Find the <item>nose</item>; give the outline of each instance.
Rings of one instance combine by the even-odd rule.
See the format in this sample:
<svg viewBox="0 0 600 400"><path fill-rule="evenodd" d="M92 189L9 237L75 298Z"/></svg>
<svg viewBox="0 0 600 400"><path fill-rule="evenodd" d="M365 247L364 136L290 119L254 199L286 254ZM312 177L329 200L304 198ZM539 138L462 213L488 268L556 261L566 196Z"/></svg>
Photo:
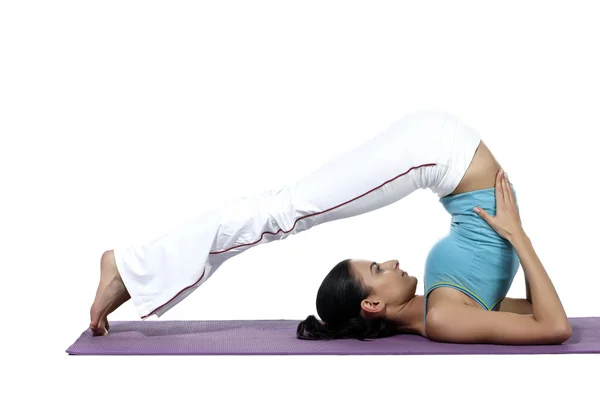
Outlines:
<svg viewBox="0 0 600 400"><path fill-rule="evenodd" d="M399 270L399 261L394 259L386 262L384 264L386 267L386 269L392 267L390 268L394 271Z"/></svg>
<svg viewBox="0 0 600 400"><path fill-rule="evenodd" d="M394 269L397 270L399 270L399 261L397 260L393 260L394 264L392 265L394 265ZM403 274L406 272L402 270L402 274Z"/></svg>

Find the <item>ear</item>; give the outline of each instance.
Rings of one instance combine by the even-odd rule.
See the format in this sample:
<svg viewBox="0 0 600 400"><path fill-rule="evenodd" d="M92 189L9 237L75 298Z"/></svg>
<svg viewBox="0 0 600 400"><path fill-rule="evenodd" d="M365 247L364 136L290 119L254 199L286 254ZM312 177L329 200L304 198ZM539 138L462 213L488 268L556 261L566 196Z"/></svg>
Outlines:
<svg viewBox="0 0 600 400"><path fill-rule="evenodd" d="M383 302L380 301L376 299L364 299L361 303L361 308L363 311L367 316L371 316L378 313L383 310L384 306Z"/></svg>

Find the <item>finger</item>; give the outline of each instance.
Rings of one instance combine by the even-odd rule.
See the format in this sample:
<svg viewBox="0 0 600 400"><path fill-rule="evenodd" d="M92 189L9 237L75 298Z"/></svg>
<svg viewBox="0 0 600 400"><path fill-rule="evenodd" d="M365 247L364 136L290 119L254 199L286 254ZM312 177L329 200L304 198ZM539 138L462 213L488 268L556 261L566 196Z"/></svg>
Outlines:
<svg viewBox="0 0 600 400"><path fill-rule="evenodd" d="M509 195L507 186L508 186L506 179L503 172L502 183L502 190L504 198L504 202L507 203L508 203L508 197Z"/></svg>
<svg viewBox="0 0 600 400"><path fill-rule="evenodd" d="M497 175L496 180L496 191L495 189L497 208L500 206L504 205L504 194L502 184L503 180L502 177L503 171L504 170L500 169Z"/></svg>
<svg viewBox="0 0 600 400"><path fill-rule="evenodd" d="M479 207L474 207L473 209L478 216L487 221L488 220L488 216L487 212Z"/></svg>
<svg viewBox="0 0 600 400"><path fill-rule="evenodd" d="M510 182L508 179L508 175L505 175L504 178L504 183L506 187L506 194L505 198L507 203L512 204L514 203L513 198L513 194L512 189L510 186Z"/></svg>
<svg viewBox="0 0 600 400"><path fill-rule="evenodd" d="M510 182L510 180L508 176L506 176L506 180L508 188L509 196L508 198L510 202L514 204L516 202L512 186Z"/></svg>

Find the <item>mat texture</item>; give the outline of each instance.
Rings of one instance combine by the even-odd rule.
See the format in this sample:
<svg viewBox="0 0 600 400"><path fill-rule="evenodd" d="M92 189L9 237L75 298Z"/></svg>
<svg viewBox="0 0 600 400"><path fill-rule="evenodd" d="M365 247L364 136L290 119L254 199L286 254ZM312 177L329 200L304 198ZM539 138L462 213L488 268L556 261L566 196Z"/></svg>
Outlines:
<svg viewBox="0 0 600 400"><path fill-rule="evenodd" d="M441 343L432 341L417 335L401 335L364 342L354 339L320 340L304 340L296 338L296 329L300 320L233 320L203 321L118 321L110 322L110 335L93 337L89 330L84 331L74 344L65 351L73 355L379 355L486 354L554 354L577 353L600 353L600 317L580 317L570 319L574 334L568 341L560 345L510 346L506 345L462 344Z"/></svg>

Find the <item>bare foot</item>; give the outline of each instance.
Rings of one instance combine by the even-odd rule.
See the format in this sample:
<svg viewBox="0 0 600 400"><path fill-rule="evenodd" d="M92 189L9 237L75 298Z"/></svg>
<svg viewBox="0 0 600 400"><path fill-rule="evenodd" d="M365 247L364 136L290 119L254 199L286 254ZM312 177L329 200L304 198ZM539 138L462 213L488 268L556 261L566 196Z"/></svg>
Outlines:
<svg viewBox="0 0 600 400"><path fill-rule="evenodd" d="M110 250L103 253L101 260L101 276L95 299L90 311L90 317L91 319L90 328L94 336L107 335L109 327L107 316L130 298L130 296L124 285L117 269L113 251Z"/></svg>

